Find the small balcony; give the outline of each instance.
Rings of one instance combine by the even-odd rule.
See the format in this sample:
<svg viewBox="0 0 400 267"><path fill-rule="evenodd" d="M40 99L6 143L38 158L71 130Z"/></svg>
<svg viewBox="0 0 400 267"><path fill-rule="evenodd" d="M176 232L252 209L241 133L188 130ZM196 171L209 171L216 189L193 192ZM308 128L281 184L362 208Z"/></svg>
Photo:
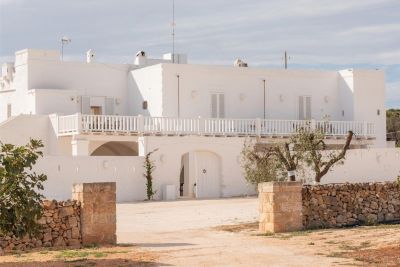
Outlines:
<svg viewBox="0 0 400 267"><path fill-rule="evenodd" d="M206 136L227 136L240 137L244 136L263 137L280 137L285 138L295 133L300 129L318 129L325 133L326 137L341 138L345 138L349 130L355 133L356 138L371 139L375 139L375 133L374 124L369 122L349 121L328 121L306 120L281 120L259 119L199 118L182 118L160 117L130 116L98 115L87 115L78 113L73 115L61 116L56 115L52 118L52 122L59 136L63 136L81 134L115 134L138 135L170 135L181 136L185 135Z"/></svg>

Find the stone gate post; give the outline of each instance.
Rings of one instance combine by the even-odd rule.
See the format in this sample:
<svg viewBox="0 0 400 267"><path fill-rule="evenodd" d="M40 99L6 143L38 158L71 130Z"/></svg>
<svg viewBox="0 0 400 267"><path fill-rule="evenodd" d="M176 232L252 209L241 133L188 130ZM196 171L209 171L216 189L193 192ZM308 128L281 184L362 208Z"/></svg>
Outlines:
<svg viewBox="0 0 400 267"><path fill-rule="evenodd" d="M83 245L96 244L116 244L116 182L108 182L106 183L86 183L74 184L73 187L72 199L79 201L81 204L81 227L82 243Z"/></svg>
<svg viewBox="0 0 400 267"><path fill-rule="evenodd" d="M258 185L259 197L259 209L260 213L259 226L259 230L264 233L267 232L284 232L297 231L303 229L302 216L302 182L269 182L267 183L262 183Z"/></svg>

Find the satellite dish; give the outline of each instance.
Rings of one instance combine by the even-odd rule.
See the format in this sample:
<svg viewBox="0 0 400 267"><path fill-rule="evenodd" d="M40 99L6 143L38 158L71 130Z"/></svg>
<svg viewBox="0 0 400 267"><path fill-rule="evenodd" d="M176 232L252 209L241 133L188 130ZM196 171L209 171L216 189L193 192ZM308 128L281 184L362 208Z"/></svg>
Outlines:
<svg viewBox="0 0 400 267"><path fill-rule="evenodd" d="M64 44L70 43L72 41L69 37L65 36L61 38L61 42Z"/></svg>

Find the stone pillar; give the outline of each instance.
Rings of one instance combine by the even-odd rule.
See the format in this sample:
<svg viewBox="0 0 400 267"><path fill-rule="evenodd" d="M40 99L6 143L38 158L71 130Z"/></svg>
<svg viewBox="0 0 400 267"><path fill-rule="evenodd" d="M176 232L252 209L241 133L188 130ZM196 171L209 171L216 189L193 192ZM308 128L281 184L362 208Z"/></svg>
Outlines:
<svg viewBox="0 0 400 267"><path fill-rule="evenodd" d="M82 243L83 245L96 244L116 244L116 182L109 182L107 183L88 183L74 184L72 197L73 199L81 202L81 229Z"/></svg>
<svg viewBox="0 0 400 267"><path fill-rule="evenodd" d="M259 230L264 233L269 232L275 233L278 232L284 232L297 231L303 229L302 218L302 186L301 182L269 182L267 183L263 183L258 185L259 195L259 209L260 213Z"/></svg>

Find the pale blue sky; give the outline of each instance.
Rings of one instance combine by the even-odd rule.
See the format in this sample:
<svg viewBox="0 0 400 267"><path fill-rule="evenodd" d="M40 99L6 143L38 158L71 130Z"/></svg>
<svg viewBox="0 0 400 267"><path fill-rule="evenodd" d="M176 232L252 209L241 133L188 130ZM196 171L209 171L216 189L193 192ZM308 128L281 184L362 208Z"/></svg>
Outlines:
<svg viewBox="0 0 400 267"><path fill-rule="evenodd" d="M176 0L176 41L177 51L187 53L190 62L231 65L235 58L241 58L248 62L250 66L278 68L282 66L283 50L287 50L291 57L289 68L338 69L353 67L358 68L380 68L386 71L387 106L400 108L400 0L272 0L268 1L240 0L206 0L198 1ZM73 40L65 49L66 59L83 60L86 52L90 47L95 50L99 61L116 62L133 62L133 56L139 50L145 50L150 56L157 57L171 50L171 39L170 30L173 0L0 0L0 62L12 60L14 51L25 48L60 49L60 37L66 35Z"/></svg>

